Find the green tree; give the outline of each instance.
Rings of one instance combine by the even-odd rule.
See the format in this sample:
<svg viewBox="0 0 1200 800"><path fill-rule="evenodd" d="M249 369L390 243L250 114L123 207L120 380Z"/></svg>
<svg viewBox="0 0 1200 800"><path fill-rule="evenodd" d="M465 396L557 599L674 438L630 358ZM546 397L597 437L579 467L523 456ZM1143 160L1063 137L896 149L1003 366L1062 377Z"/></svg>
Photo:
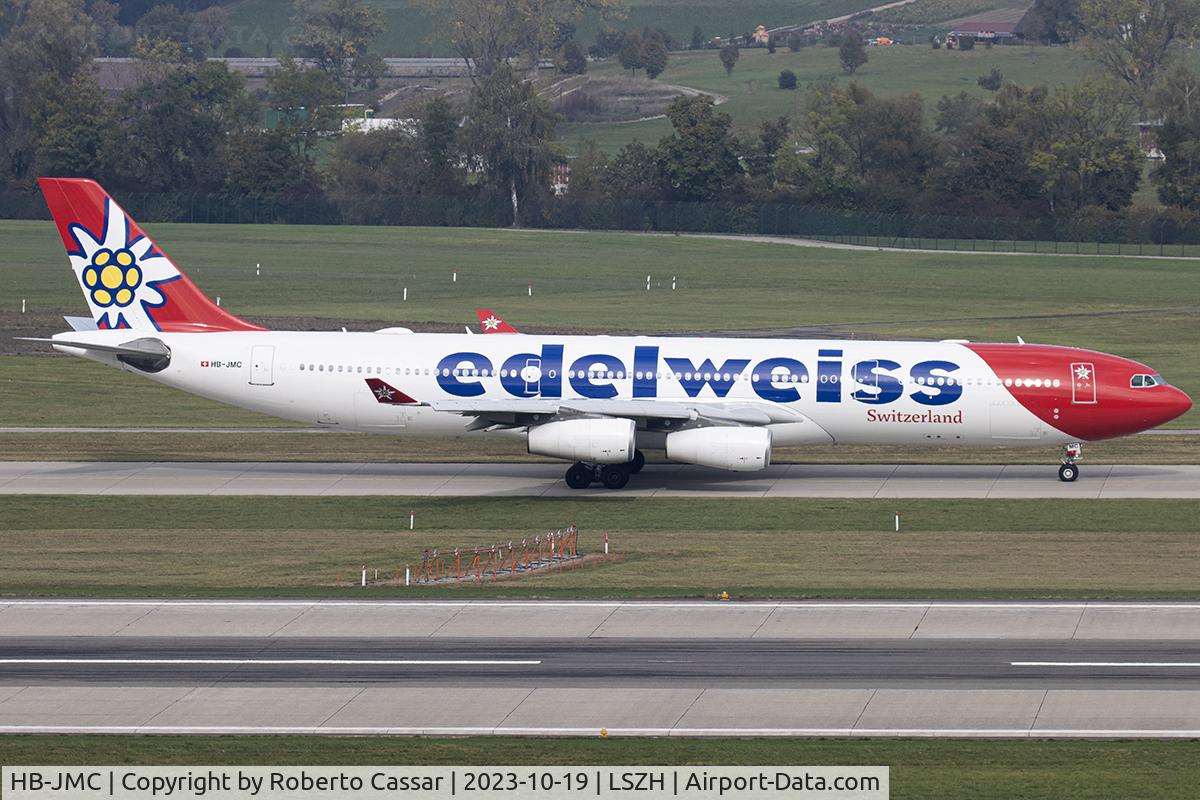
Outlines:
<svg viewBox="0 0 1200 800"><path fill-rule="evenodd" d="M661 184L659 178L659 165L657 153L642 143L636 140L623 146L612 160L607 171L610 197L642 201L658 199L661 194Z"/></svg>
<svg viewBox="0 0 1200 800"><path fill-rule="evenodd" d="M1099 205L1116 211L1128 206L1138 185L1143 157L1134 139L1130 117L1114 112L1110 87L1094 83L1086 83L1057 89L1046 105L1048 140L1029 159L1030 167L1041 177L1043 191L1049 201L1052 213L1067 214L1089 205Z"/></svg>
<svg viewBox="0 0 1200 800"><path fill-rule="evenodd" d="M256 127L248 127L233 134L225 151L224 191L233 197L256 196L262 195L283 199L297 199L321 193L321 181L312 161L298 154L289 139L280 131L263 130Z"/></svg>
<svg viewBox="0 0 1200 800"><path fill-rule="evenodd" d="M419 192L422 185L423 167L418 141L408 132L398 128L385 128L373 131L348 133L339 139L328 169L327 179L333 191L350 198L372 198L365 202L378 202L374 197Z"/></svg>
<svg viewBox="0 0 1200 800"><path fill-rule="evenodd" d="M695 25L692 32L690 47L694 50L704 49L707 43L707 40L700 26L699 25Z"/></svg>
<svg viewBox="0 0 1200 800"><path fill-rule="evenodd" d="M618 60L622 67L633 72L642 67L642 40L639 34L633 31L625 33L621 49L618 55Z"/></svg>
<svg viewBox="0 0 1200 800"><path fill-rule="evenodd" d="M785 69L780 72L778 78L778 88L782 90L795 90L797 87L797 77L793 71Z"/></svg>
<svg viewBox="0 0 1200 800"><path fill-rule="evenodd" d="M460 56L474 65L474 74L481 78L487 76L504 64L536 65L543 54L556 52L563 25L572 24L586 14L594 14L604 21L621 12L623 0L419 0L425 11L433 17L438 27L449 31L452 44ZM603 42L598 33L597 45Z"/></svg>
<svg viewBox="0 0 1200 800"><path fill-rule="evenodd" d="M104 177L105 144L113 127L113 110L92 74L80 73L67 82L47 84L47 90L34 97L30 110L32 139L36 144L36 172L45 175Z"/></svg>
<svg viewBox="0 0 1200 800"><path fill-rule="evenodd" d="M520 224L520 199L546 187L554 155L551 144L554 134L555 118L545 100L539 96L533 84L520 78L510 66L503 65L477 83L470 96L464 136L469 156L481 163L487 184L509 195L512 208L514 227Z"/></svg>
<svg viewBox="0 0 1200 800"><path fill-rule="evenodd" d="M736 43L731 42L721 47L719 54L719 58L728 76L733 74L732 72L740 56L740 52Z"/></svg>
<svg viewBox="0 0 1200 800"><path fill-rule="evenodd" d="M610 31L601 29L597 31L595 43L589 49L589 54L598 59L610 58L619 54L624 42L624 31Z"/></svg>
<svg viewBox="0 0 1200 800"><path fill-rule="evenodd" d="M1200 22L1200 0L1081 0L1079 10L1084 36L1085 52L1125 89L1130 101L1138 111L1140 120L1147 122L1151 98L1157 81L1168 67L1173 56L1173 45L1177 40L1195 37Z"/></svg>
<svg viewBox="0 0 1200 800"><path fill-rule="evenodd" d="M330 74L315 67L308 67L287 56L280 58L278 67L271 72L267 79L268 101L281 117L278 126L279 133L290 143L298 157L306 160L321 136L340 131L342 116L337 106L341 98L341 88Z"/></svg>
<svg viewBox="0 0 1200 800"><path fill-rule="evenodd" d="M367 4L364 0L295 0L291 22L293 28L292 43L297 54L310 59L336 83L345 99L354 91L373 88L384 71L384 63L379 55L371 50L371 43L385 28L384 17L380 10Z"/></svg>
<svg viewBox="0 0 1200 800"><path fill-rule="evenodd" d="M74 81L90 70L91 61L96 52L96 30L85 12L82 0L0 0L0 185L32 186L37 143L32 126L32 112L40 97Z"/></svg>
<svg viewBox="0 0 1200 800"><path fill-rule="evenodd" d="M641 52L640 60L648 78L654 79L666 69L669 57L665 44L660 36L652 35L645 39Z"/></svg>
<svg viewBox="0 0 1200 800"><path fill-rule="evenodd" d="M1160 201L1167 205L1200 210L1200 74L1179 63L1165 78L1156 93L1156 105L1162 112L1162 124L1157 131L1157 143L1164 157L1152 173Z"/></svg>
<svg viewBox="0 0 1200 800"><path fill-rule="evenodd" d="M843 70L848 75L853 75L859 68L867 63L869 58L861 37L856 31L848 30L839 48L839 60Z"/></svg>
<svg viewBox="0 0 1200 800"><path fill-rule="evenodd" d="M243 76L232 72L221 62L210 62L162 67L148 72L138 84L124 94L116 110L122 137L115 143L111 159L124 184L137 186L144 191L174 192L184 187L197 192L218 191L224 183L230 143L247 131L259 125L260 111L257 101L245 92Z"/></svg>
<svg viewBox="0 0 1200 800"><path fill-rule="evenodd" d="M585 74L588 65L586 57L581 47L575 39L571 38L564 43L559 53L558 64L559 71L565 74Z"/></svg>
<svg viewBox="0 0 1200 800"><path fill-rule="evenodd" d="M419 145L431 184L446 192L456 191L458 187L457 175L461 151L459 133L459 118L445 97L439 94L428 100L421 111L419 131Z"/></svg>
<svg viewBox="0 0 1200 800"><path fill-rule="evenodd" d="M1030 26L1027 35L1038 39L1047 44L1060 44L1074 39L1078 34L1080 26L1079 11L1079 0L1036 0L1022 23Z"/></svg>
<svg viewBox="0 0 1200 800"><path fill-rule="evenodd" d="M1003 78L1002 74L998 68L992 67L989 74L981 76L977 79L977 84L982 88L988 91L993 92L998 91L1003 84Z"/></svg>
<svg viewBox="0 0 1200 800"><path fill-rule="evenodd" d="M664 183L671 198L679 200L712 200L730 195L740 188L742 170L738 156L738 144L732 134L732 121L729 115L716 110L711 96L679 96L670 105L667 114L674 131L661 140L657 149L657 157Z"/></svg>
<svg viewBox="0 0 1200 800"><path fill-rule="evenodd" d="M610 194L609 174L610 161L607 155L592 141L587 141L578 155L571 164L569 191L570 196L592 199L604 198Z"/></svg>

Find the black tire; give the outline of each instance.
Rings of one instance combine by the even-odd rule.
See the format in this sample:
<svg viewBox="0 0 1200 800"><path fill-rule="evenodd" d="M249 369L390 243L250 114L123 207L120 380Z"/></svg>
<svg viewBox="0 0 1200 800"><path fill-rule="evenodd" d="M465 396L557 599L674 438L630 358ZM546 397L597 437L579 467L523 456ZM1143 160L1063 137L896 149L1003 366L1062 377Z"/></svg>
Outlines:
<svg viewBox="0 0 1200 800"><path fill-rule="evenodd" d="M601 482L607 489L618 490L625 487L629 480L630 471L625 465L620 464L616 465L607 465L601 471L600 478Z"/></svg>
<svg viewBox="0 0 1200 800"><path fill-rule="evenodd" d="M566 484L573 489L585 489L592 483L593 477L593 469L589 466L582 463L576 463L567 470L565 477Z"/></svg>
<svg viewBox="0 0 1200 800"><path fill-rule="evenodd" d="M640 473L644 467L646 459L643 452L639 450L635 450L634 458L629 463L627 466L628 471L631 475Z"/></svg>
<svg viewBox="0 0 1200 800"><path fill-rule="evenodd" d="M1079 470L1077 466L1073 464L1063 464L1059 469L1058 474L1060 481L1067 482L1073 482L1078 478Z"/></svg>

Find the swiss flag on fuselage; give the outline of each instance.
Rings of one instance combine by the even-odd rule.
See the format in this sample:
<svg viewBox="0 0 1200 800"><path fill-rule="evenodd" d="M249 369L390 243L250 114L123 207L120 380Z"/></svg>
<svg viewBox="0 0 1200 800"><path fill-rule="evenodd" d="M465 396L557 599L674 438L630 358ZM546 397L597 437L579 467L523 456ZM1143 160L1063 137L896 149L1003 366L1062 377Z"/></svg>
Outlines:
<svg viewBox="0 0 1200 800"><path fill-rule="evenodd" d="M384 404L417 404L417 401L406 394L378 378L365 378L366 382L379 403Z"/></svg>

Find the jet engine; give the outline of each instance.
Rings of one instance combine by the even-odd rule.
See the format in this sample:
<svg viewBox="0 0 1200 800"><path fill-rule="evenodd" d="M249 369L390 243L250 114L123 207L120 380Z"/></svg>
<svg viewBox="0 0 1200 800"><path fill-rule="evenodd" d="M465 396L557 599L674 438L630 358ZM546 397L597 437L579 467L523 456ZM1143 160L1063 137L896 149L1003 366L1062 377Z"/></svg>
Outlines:
<svg viewBox="0 0 1200 800"><path fill-rule="evenodd" d="M635 424L633 420L612 418L583 418L550 422L532 427L528 431L528 453L585 462L605 464L629 463L635 456Z"/></svg>
<svg viewBox="0 0 1200 800"><path fill-rule="evenodd" d="M763 469L770 465L771 433L764 427L737 427L731 426L694 428L667 434L666 439L666 457L671 461L702 465L733 471L754 471Z"/></svg>

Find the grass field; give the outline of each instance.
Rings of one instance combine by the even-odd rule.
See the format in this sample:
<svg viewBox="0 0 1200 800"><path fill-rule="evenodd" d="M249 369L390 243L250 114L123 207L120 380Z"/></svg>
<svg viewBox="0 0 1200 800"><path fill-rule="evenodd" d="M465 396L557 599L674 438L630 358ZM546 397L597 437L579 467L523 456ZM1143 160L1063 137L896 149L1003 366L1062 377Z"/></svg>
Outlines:
<svg viewBox="0 0 1200 800"><path fill-rule="evenodd" d="M0 761L9 764L138 764L171 765L239 764L246 765L395 764L670 765L889 765L892 799L967 798L974 800L1081 800L1099 798L1139 798L1143 800L1181 800L1194 797L1200 778L1200 744L1188 741L1088 742L1084 741L812 740L583 739L570 741L524 738L273 737L269 736L158 737L102 736L13 736L0 738Z"/></svg>
<svg viewBox="0 0 1200 800"><path fill-rule="evenodd" d="M161 497L150 503L139 497L10 496L0 508L0 591L6 594L85 595L227 595L597 597L715 596L724 589L738 597L1194 598L1200 586L1193 566L1200 557L1200 501L907 501L671 499L355 498L318 498ZM483 547L568 526L579 526L582 552L599 553L604 532L623 559L564 573L543 574L506 582L434 587L349 586L361 564L389 579L426 548ZM895 512L902 512L905 530L898 536L892 529ZM418 531L407 531L409 512L416 514Z"/></svg>
<svg viewBox="0 0 1200 800"><path fill-rule="evenodd" d="M915 92L924 99L927 114L932 121L938 98L964 91L981 97L988 94L976 81L996 66L1007 80L1024 85L1047 83L1057 85L1079 82L1090 66L1078 49L1010 46L968 51L934 50L925 45L868 48L869 61L853 78L882 96ZM716 51L673 53L668 66L657 81L696 88L728 98L720 109L731 115L738 131L749 132L765 120L795 114L803 104L804 89L816 81L835 80L843 84L849 80L840 67L837 48L816 46L793 52L780 47L774 55L763 49L743 49L733 73L727 76ZM559 134L569 150L577 150L584 140L592 140L610 152L635 139L652 145L671 131L665 118L634 123L559 126ZM795 92L777 89L778 73L787 68L796 73L799 85ZM623 71L617 62L593 63L589 75L615 75Z"/></svg>
<svg viewBox="0 0 1200 800"><path fill-rule="evenodd" d="M199 285L236 313L274 325L328 329L406 324L443 330L471 322L475 306L492 307L524 331L650 332L742 330L868 338L966 338L978 341L1050 342L1092 348L1146 361L1194 396L1200 389L1200 263L1186 260L858 251L691 237L602 233L402 228L151 224L151 234ZM0 419L7 425L278 425L274 422L145 385L145 381L61 356L38 358L0 356ZM6 247L0 257L0 352L16 352L11 336L47 335L63 328L59 313L78 314L83 303L51 223L6 220L0 227ZM1178 427L1198 427L1200 409L1172 423ZM19 314L20 298L27 298L30 314ZM647 272L656 288L644 291Z"/></svg>
<svg viewBox="0 0 1200 800"><path fill-rule="evenodd" d="M693 25L699 25L708 36L741 35L761 24L773 27L796 24L848 14L879 4L880 0L797 0L790 2L775 0L754 0L737 3L721 3L714 0L630 0L624 18L612 20L607 26L615 29L640 31L646 26L664 28L682 44L690 43ZM230 33L220 50L235 46L252 55L279 54L287 48L287 30L292 12L292 0L241 0L230 5ZM439 31L413 0L370 0L370 4L384 11L387 28L375 43L376 50L385 56L453 55L447 35ZM594 42L602 20L590 13L577 24L577 38L585 48Z"/></svg>

